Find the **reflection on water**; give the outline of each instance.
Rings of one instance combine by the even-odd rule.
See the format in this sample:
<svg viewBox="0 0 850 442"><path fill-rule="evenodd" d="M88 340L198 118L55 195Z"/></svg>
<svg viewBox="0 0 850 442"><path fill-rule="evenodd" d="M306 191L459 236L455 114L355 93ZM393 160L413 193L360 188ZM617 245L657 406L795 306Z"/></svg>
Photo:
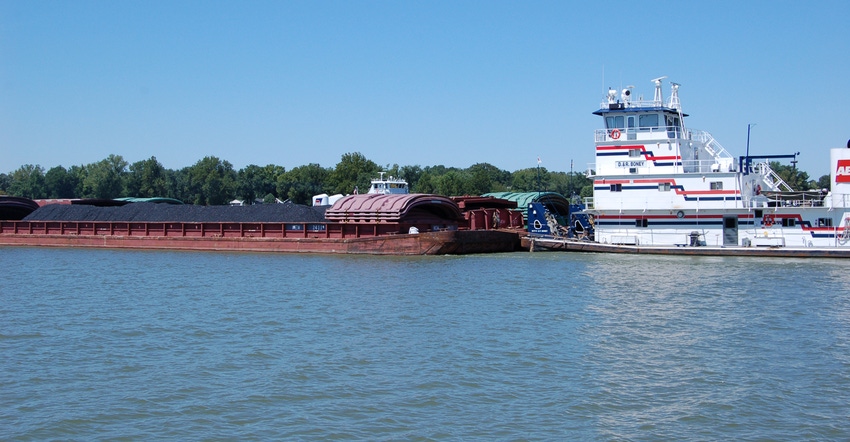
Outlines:
<svg viewBox="0 0 850 442"><path fill-rule="evenodd" d="M106 251L2 248L0 264L15 276L0 279L0 389L0 427L14 429L6 437L45 439L130 438L349 439L758 439L849 439L846 405L850 399L849 278L840 261L699 257L668 257L526 253L456 257L390 257Z"/></svg>

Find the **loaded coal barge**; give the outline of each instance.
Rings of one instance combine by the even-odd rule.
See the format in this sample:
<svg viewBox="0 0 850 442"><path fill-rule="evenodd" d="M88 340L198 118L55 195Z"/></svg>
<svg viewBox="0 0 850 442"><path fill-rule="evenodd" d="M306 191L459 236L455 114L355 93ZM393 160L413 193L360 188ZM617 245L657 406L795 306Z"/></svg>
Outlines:
<svg viewBox="0 0 850 442"><path fill-rule="evenodd" d="M40 246L214 251L292 252L392 255L428 255L509 252L517 250L523 225L522 216L511 207L510 202L493 198L470 198L452 199L432 194L353 194L340 198L331 206L312 207L289 203L233 207L229 206L208 207L144 202L74 200L59 204L55 201L38 203L21 198L2 197L0 204L16 215L24 213L29 205L31 213L18 219L3 215L0 224L0 246Z"/></svg>

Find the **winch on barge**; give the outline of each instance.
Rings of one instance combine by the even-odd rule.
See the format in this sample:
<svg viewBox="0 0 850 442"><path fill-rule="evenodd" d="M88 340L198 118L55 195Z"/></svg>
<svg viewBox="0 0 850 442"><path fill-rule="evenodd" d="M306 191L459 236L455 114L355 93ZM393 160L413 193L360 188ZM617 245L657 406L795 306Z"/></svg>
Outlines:
<svg viewBox="0 0 850 442"><path fill-rule="evenodd" d="M831 190L795 192L769 166L770 160L797 156L741 156L736 160L707 132L686 127L678 93L679 85L672 82L672 94L666 104L662 96L662 78L654 79L655 93L652 101L632 100L632 86L621 91L609 90L606 99L594 114L603 118L604 128L595 131L596 163L588 167L587 176L593 180L593 197L586 199L584 215L589 219L594 241L569 239L543 226L523 239L523 247L535 249L630 253L785 256L850 256L850 213L848 209L850 190L850 149L831 149Z"/></svg>

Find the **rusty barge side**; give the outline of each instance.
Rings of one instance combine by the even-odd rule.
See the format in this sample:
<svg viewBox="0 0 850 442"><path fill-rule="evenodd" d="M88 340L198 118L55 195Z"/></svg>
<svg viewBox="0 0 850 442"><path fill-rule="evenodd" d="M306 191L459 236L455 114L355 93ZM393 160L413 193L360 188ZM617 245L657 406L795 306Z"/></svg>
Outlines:
<svg viewBox="0 0 850 442"><path fill-rule="evenodd" d="M171 223L131 222L4 221L0 223L0 245L180 250L332 253L390 255L429 255L510 252L519 248L519 235L514 231L486 230L455 230L431 231L411 234L399 231L399 224L365 225L330 223L209 223L175 222Z"/></svg>

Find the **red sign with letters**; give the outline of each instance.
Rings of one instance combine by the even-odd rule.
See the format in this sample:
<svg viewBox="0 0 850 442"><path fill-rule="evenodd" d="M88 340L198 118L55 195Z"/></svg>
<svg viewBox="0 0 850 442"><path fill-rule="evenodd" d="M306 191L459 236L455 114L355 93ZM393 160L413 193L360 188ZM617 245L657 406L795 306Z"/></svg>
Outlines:
<svg viewBox="0 0 850 442"><path fill-rule="evenodd" d="M836 183L850 183L850 159L839 159L837 163L837 167L836 171L835 178Z"/></svg>

